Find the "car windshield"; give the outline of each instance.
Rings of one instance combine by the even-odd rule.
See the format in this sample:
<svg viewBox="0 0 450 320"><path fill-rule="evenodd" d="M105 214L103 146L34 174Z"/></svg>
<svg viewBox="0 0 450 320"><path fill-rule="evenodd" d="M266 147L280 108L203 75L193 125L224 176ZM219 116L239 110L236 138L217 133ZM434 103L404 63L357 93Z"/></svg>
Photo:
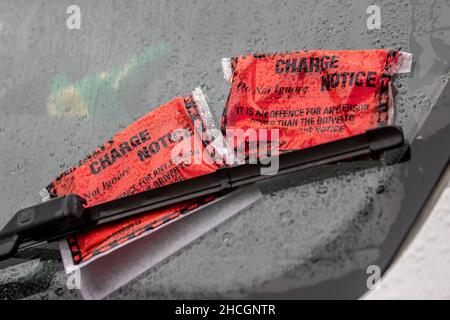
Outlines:
<svg viewBox="0 0 450 320"><path fill-rule="evenodd" d="M4 226L17 210L41 201L39 191L61 172L75 164L99 145L156 107L197 87L201 87L218 124L231 87L223 78L221 58L259 52L280 52L317 49L338 50L385 48L413 53L413 68L411 73L394 75L395 123L403 128L407 139L411 144L418 138L427 143L427 136L419 136L421 126L429 126L430 135L447 126L450 119L438 119L431 124L427 121L449 77L450 27L450 6L448 1L377 1L376 9L368 1L348 2L327 0L319 1L224 1L212 2L204 0L138 1L76 1L81 13L80 28L70 28L66 4L53 0L28 1L2 0L0 4L0 83L0 166L2 210L0 214L0 226ZM262 198L162 262L111 294L110 298L218 298L317 297L359 297L365 292L353 279L365 283L367 265L381 264L383 270L393 259L390 234L397 223L407 195L414 193L414 186L406 185L401 167L408 151L390 154L384 165L373 161L348 162L309 170L261 183ZM77 292L65 289L66 277L61 261L36 261L0 271L0 298L81 298ZM379 9L379 26L371 17Z"/></svg>

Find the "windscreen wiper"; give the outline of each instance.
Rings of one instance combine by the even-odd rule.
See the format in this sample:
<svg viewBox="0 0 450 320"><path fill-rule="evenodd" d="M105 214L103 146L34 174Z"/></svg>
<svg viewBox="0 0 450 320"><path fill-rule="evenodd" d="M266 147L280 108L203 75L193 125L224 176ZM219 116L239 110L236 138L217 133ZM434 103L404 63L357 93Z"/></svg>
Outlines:
<svg viewBox="0 0 450 320"><path fill-rule="evenodd" d="M85 207L86 201L78 195L71 194L50 200L18 211L0 232L0 261L12 257L20 250L45 241L50 242L61 239L70 234L82 231L100 225L135 215L146 213L184 201L193 199L203 196L228 192L235 188L268 179L275 176L284 175L320 165L333 163L355 157L366 155L378 155L385 151L403 146L404 142L403 132L399 126L386 126L369 130L363 134L319 145L306 149L285 153L277 156L278 170L275 175L261 175L261 169L267 167L266 163L274 163L269 159L262 160L255 164L245 164L232 167L222 168L212 173L103 203L90 207Z"/></svg>

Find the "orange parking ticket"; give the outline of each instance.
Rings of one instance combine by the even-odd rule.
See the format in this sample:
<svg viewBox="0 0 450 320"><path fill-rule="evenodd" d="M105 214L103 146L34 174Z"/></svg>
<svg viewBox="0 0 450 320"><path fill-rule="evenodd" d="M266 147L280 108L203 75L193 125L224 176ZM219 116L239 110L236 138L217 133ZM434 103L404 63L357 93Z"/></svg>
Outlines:
<svg viewBox="0 0 450 320"><path fill-rule="evenodd" d="M200 89L196 89L192 94L186 97L178 97L153 110L116 135L110 140L82 160L76 165L64 172L51 182L46 189L50 197L56 197L68 194L76 194L86 199L88 207L115 199L213 172L219 167L214 161L201 161L179 162L172 160L172 151L177 143L187 144L192 147L191 157L207 156L202 130L206 130L211 126L209 112L206 102ZM73 265L78 265L89 260L149 231L154 229L205 203L212 201L215 197L209 197L192 201L188 201L175 206L124 220L71 236L66 240Z"/></svg>
<svg viewBox="0 0 450 320"><path fill-rule="evenodd" d="M394 119L394 104L391 87L392 74L410 72L412 54L394 50L377 49L375 50L317 50L270 54L253 54L223 59L222 63L225 79L232 84L222 119L222 130L231 129L253 130L266 129L279 129L279 151L301 149L362 133L369 129L392 123Z"/></svg>

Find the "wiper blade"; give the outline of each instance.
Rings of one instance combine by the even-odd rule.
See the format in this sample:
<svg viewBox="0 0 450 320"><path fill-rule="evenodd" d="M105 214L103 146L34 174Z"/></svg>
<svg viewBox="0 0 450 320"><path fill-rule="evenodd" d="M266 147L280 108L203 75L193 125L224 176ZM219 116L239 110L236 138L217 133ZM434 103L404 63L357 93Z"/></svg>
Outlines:
<svg viewBox="0 0 450 320"><path fill-rule="evenodd" d="M14 256L19 249L24 249L44 241L49 242L61 239L70 234L131 216L146 213L184 201L193 199L203 196L227 192L237 187L269 179L273 177L287 174L322 165L336 162L359 156L379 154L385 151L403 146L404 142L403 132L401 128L396 126L387 126L369 130L363 134L319 145L306 149L281 154L274 160L266 159L255 164L246 164L233 167L222 168L212 173L114 200L86 208L84 199L75 194L71 194L44 202L34 206L18 211L0 232L0 261ZM278 171L273 175L261 175L261 169L268 166L263 163L272 163L278 160Z"/></svg>

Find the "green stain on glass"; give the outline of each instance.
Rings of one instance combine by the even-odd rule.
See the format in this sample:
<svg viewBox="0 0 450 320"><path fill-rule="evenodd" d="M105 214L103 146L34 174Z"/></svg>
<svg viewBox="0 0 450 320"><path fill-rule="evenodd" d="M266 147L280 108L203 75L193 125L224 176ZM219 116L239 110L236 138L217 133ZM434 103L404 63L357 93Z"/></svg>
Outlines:
<svg viewBox="0 0 450 320"><path fill-rule="evenodd" d="M57 75L53 77L50 86L50 94L47 105L48 114L63 117L84 117L104 119L119 118L128 119L129 117L120 103L118 92L125 80L132 78L145 66L155 61L160 58L168 52L168 45L163 43L149 47L140 54L135 56L127 63L123 66L86 77L77 82L73 82L63 75Z"/></svg>

